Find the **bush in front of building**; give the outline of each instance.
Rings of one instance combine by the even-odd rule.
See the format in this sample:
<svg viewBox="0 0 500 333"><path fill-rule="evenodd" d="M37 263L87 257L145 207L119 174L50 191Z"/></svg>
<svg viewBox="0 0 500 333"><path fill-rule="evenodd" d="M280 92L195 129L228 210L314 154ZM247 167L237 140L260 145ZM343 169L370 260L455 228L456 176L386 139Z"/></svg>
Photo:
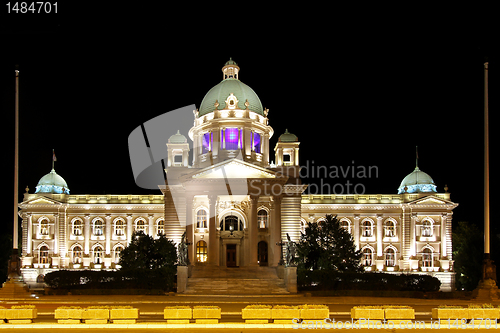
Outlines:
<svg viewBox="0 0 500 333"><path fill-rule="evenodd" d="M61 270L48 273L45 277L45 283L51 288L57 290L73 291L92 290L130 290L134 289L172 291L174 287L175 276L172 272L164 268L149 270L139 270L141 269L122 271L107 271L101 270L97 271L89 270Z"/></svg>
<svg viewBox="0 0 500 333"><path fill-rule="evenodd" d="M426 292L439 290L441 283L439 279L425 274L393 274L376 272L350 273L341 273L330 270L302 270L298 272L298 285L301 290L366 290L389 291L419 291Z"/></svg>

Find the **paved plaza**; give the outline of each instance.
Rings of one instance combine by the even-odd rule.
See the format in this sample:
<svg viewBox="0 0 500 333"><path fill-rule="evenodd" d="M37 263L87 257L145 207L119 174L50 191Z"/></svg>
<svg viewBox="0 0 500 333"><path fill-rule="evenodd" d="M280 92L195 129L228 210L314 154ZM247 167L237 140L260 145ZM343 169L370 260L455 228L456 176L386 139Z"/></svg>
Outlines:
<svg viewBox="0 0 500 333"><path fill-rule="evenodd" d="M408 305L415 309L415 321L424 322L422 326L412 328L424 331L439 328L432 324L431 309L443 304L466 306L474 301L463 299L449 299L445 300L406 298L362 297L307 297L301 294L295 295L226 296L210 295L179 295L175 294L168 296L124 295L89 295L43 296L14 299L0 299L0 305L7 308L13 305L34 304L38 311L38 315L33 324L19 325L6 324L0 325L0 330L7 329L12 332L31 330L36 331L43 329L57 329L57 331L67 331L76 332L92 330L111 329L118 331L137 332L148 330L167 332L203 332L207 331L242 332L269 332L290 331L294 329L337 329L334 324L322 325L266 324L261 325L245 324L240 311L249 304L293 305L310 304L326 304L329 308L330 318L334 323L351 321L350 311L352 307L363 305ZM77 306L86 307L95 305L131 305L140 310L140 317L137 324L120 325L116 324L95 325L79 324L74 325L64 324L58 324L54 318L54 312L57 307L64 306ZM163 317L163 307L174 305L218 305L222 311L222 317L219 324L208 326L193 323L182 325L167 324ZM360 331L375 329L386 331L401 330L398 326L372 326L368 329L353 327ZM440 329L448 328L448 323L442 323Z"/></svg>

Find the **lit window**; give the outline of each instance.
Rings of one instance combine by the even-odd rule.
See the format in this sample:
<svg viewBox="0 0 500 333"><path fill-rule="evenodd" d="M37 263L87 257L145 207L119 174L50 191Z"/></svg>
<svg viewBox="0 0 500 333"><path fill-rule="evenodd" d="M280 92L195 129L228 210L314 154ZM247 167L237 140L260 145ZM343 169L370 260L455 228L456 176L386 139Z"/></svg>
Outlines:
<svg viewBox="0 0 500 333"><path fill-rule="evenodd" d="M94 264L100 264L102 263L103 253L103 248L100 246L98 246L94 248L93 253L93 259Z"/></svg>
<svg viewBox="0 0 500 333"><path fill-rule="evenodd" d="M389 220L390 221L386 221L385 224L384 228L385 230L385 237L395 237L395 229L394 222Z"/></svg>
<svg viewBox="0 0 500 333"><path fill-rule="evenodd" d="M44 219L40 221L40 235L49 235L49 224L48 220Z"/></svg>
<svg viewBox="0 0 500 333"><path fill-rule="evenodd" d="M370 248L366 248L363 250L362 257L362 264L365 266L371 266L372 264L372 251Z"/></svg>
<svg viewBox="0 0 500 333"><path fill-rule="evenodd" d="M257 153L261 153L261 137L259 133L254 132L253 135L253 143L252 150L256 152Z"/></svg>
<svg viewBox="0 0 500 333"><path fill-rule="evenodd" d="M239 141L239 129L237 128L226 128L225 131L225 138L224 136L225 144L225 149L228 150L235 150L239 149L238 143Z"/></svg>
<svg viewBox="0 0 500 333"><path fill-rule="evenodd" d="M348 221L344 220L340 221L340 223L341 227L349 233L350 233L350 225Z"/></svg>
<svg viewBox="0 0 500 333"><path fill-rule="evenodd" d="M199 228L207 228L207 215L206 211L202 209L197 212L197 218L196 227Z"/></svg>
<svg viewBox="0 0 500 333"><path fill-rule="evenodd" d="M205 241L201 240L199 241L198 241L196 245L196 249L197 261L201 263L206 262L207 260L207 244Z"/></svg>
<svg viewBox="0 0 500 333"><path fill-rule="evenodd" d="M82 262L82 252L83 252L81 247L79 246L75 246L72 251L72 262L75 264L81 264Z"/></svg>
<svg viewBox="0 0 500 333"><path fill-rule="evenodd" d="M268 215L266 210L262 209L258 211L258 224L259 228L268 228Z"/></svg>
<svg viewBox="0 0 500 333"><path fill-rule="evenodd" d="M432 267L433 265L432 251L428 248L425 248L422 253L423 268L424 267Z"/></svg>
<svg viewBox="0 0 500 333"><path fill-rule="evenodd" d="M114 230L114 234L117 236L123 236L125 233L125 225L124 221L120 219L115 221Z"/></svg>
<svg viewBox="0 0 500 333"><path fill-rule="evenodd" d="M432 235L432 223L428 220L424 220L422 226L421 233L423 237L431 237Z"/></svg>
<svg viewBox="0 0 500 333"><path fill-rule="evenodd" d="M39 252L39 263L41 264L45 264L49 263L49 251L48 247L44 245L45 246L40 247Z"/></svg>
<svg viewBox="0 0 500 333"><path fill-rule="evenodd" d="M160 235L164 235L165 230L164 229L164 220L162 219L157 222L157 233L155 233L159 236Z"/></svg>
<svg viewBox="0 0 500 333"><path fill-rule="evenodd" d="M147 234L147 226L145 221L143 220L138 220L136 224L136 230L137 232L141 232L141 231L145 234Z"/></svg>
<svg viewBox="0 0 500 333"><path fill-rule="evenodd" d="M210 151L211 149L210 138L211 140L211 133L209 132L203 134L202 143L202 153L204 154Z"/></svg>
<svg viewBox="0 0 500 333"><path fill-rule="evenodd" d="M115 248L114 253L114 261L117 265L118 264L120 259L121 253L122 252L124 248L120 246L119 246Z"/></svg>
<svg viewBox="0 0 500 333"><path fill-rule="evenodd" d="M72 230L72 234L76 236L81 236L83 232L83 224L81 220L75 220L74 222L73 220Z"/></svg>
<svg viewBox="0 0 500 333"><path fill-rule="evenodd" d="M362 227L362 236L365 237L371 237L373 232L372 231L372 223L369 221L367 220L363 222Z"/></svg>
<svg viewBox="0 0 500 333"><path fill-rule="evenodd" d="M103 225L103 221L101 220L95 220L93 226L93 235L98 236L102 236L103 234L103 230L104 226Z"/></svg>
<svg viewBox="0 0 500 333"><path fill-rule="evenodd" d="M385 256L385 263L387 267L391 267L395 266L395 252L392 248L388 248L386 251Z"/></svg>

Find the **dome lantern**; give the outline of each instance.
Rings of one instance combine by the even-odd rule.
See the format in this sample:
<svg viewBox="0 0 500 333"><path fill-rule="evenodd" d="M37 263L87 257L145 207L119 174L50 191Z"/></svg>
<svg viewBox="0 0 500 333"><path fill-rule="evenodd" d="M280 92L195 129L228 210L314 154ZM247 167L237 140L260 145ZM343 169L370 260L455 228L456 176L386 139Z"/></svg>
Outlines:
<svg viewBox="0 0 500 333"><path fill-rule="evenodd" d="M233 58L230 58L230 60L226 62L223 68L222 67L223 76L223 80L228 79L238 79L238 74L240 69L236 62L231 59Z"/></svg>

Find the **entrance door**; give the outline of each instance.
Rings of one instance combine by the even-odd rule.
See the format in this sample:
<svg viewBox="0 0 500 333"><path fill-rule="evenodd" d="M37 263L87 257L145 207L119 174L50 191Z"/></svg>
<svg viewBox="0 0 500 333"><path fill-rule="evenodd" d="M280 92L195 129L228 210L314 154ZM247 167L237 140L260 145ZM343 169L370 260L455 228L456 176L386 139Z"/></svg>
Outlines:
<svg viewBox="0 0 500 333"><path fill-rule="evenodd" d="M229 267L236 267L236 244L227 244L226 255L226 266Z"/></svg>
<svg viewBox="0 0 500 333"><path fill-rule="evenodd" d="M268 247L266 242L264 241L260 241L258 244L258 262L260 266L267 266L268 264Z"/></svg>

